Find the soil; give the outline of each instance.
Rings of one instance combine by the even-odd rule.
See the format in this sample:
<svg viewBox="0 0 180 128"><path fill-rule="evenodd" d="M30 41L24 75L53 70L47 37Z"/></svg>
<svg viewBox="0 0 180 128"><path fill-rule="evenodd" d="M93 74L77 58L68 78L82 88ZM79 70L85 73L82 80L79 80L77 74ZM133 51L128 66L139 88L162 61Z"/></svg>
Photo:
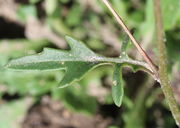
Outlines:
<svg viewBox="0 0 180 128"><path fill-rule="evenodd" d="M106 128L112 124L116 124L116 123L118 119L117 115L119 115L119 111L123 111L122 107L121 110L113 105L105 105L99 104L99 107L96 113L92 115L85 115L81 113L73 112L64 107L62 103L60 101L56 101L52 100L50 96L43 96L40 101L40 102L30 107L22 124L22 128ZM24 38L26 37L25 32L25 26L16 23L16 22L8 20L7 19L8 15L5 19L1 14L0 19L0 28L1 26L0 35L0 39L13 39ZM144 75L145 77L145 74L141 72L137 72L136 74L132 73L125 73L123 76L126 82L127 82L128 88L130 90L128 95L133 99L133 97L135 97L139 85L145 80ZM4 100L9 101L20 98L20 96L15 94L16 95L11 96L11 95L6 94L1 98ZM114 52L116 50L112 49L107 49L108 52L103 54L111 57L118 56L118 54ZM41 2L36 5L37 7L38 5L38 16L43 19L44 13L42 9L41 10L42 3ZM153 113L156 109L160 110L164 107L160 106L154 105L156 107L153 107L147 111L147 113L153 115ZM148 128L156 126L155 122L153 122L157 120L153 118L151 119L146 119L151 121L146 122ZM180 88L176 88L175 86L171 86L174 88L175 95L177 98L177 102L178 100L180 104L179 92ZM28 0L15 0L16 3L19 3L28 4ZM103 85L107 88L111 88L110 87L107 83L105 78L103 78L102 81ZM162 113L164 113L170 117L171 117L171 113L170 112L166 110L162 110L161 114ZM71 6L72 3L69 3L69 4L65 6ZM176 81L177 82L173 84L175 85L180 81L176 80ZM163 100L161 99L160 98L159 103ZM12 17L14 16L10 15L8 16ZM153 86L156 87L160 87L158 86ZM166 115L162 115L162 117L164 116ZM152 117L151 115L149 118ZM119 124L116 125L120 126ZM178 76L180 75L175 75ZM133 86L136 85L138 86ZM160 117L155 117L158 118Z"/></svg>
<svg viewBox="0 0 180 128"><path fill-rule="evenodd" d="M39 104L32 106L27 114L22 126L24 128L107 128L112 122L112 118L110 117L105 117L99 113L96 114L91 116L89 115L84 115L80 113L75 113L70 111L65 108L64 107L62 103L58 101L54 101L48 96L44 96Z"/></svg>

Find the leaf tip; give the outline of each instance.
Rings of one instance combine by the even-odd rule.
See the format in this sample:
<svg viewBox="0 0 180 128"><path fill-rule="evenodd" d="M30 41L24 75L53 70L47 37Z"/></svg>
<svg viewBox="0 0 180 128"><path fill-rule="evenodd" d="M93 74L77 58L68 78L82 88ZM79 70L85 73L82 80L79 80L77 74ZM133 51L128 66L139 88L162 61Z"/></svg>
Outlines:
<svg viewBox="0 0 180 128"><path fill-rule="evenodd" d="M115 104L117 107L121 107L122 103L123 102L119 103L115 103Z"/></svg>
<svg viewBox="0 0 180 128"><path fill-rule="evenodd" d="M66 34L65 39L70 39L71 38L68 34L67 36Z"/></svg>
<svg viewBox="0 0 180 128"><path fill-rule="evenodd" d="M66 34L65 38L67 42L70 41L75 40L73 38L67 35Z"/></svg>
<svg viewBox="0 0 180 128"><path fill-rule="evenodd" d="M73 47L76 43L78 41L73 38L67 35L66 34L65 39L69 45L71 49L72 47L73 49Z"/></svg>

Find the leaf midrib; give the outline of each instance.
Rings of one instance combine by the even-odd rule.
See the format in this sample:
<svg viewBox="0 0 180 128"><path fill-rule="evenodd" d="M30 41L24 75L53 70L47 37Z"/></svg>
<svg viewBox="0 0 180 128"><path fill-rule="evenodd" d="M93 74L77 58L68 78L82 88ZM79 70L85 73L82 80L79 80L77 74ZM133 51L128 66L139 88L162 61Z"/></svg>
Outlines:
<svg viewBox="0 0 180 128"><path fill-rule="evenodd" d="M147 63L139 61L129 59L125 58L111 58L98 56L96 57L88 57L88 59L86 58L87 59L83 59L67 60L69 59L61 60L49 60L51 61L46 60L42 61L42 60L34 62L25 63L22 64L27 64L28 66L28 64L37 63L48 63L59 62L60 64L64 62L64 63L71 62L87 62L94 63L92 62L105 63L112 63L125 64L125 63L129 65L138 65L145 68L146 69L150 70L151 72L151 70L148 65ZM23 63L19 64L17 62L14 62L12 60L13 65L19 66L17 65L23 65L21 64ZM5 67L11 67L12 64L8 65ZM19 60L14 60L17 61ZM14 64L16 63L17 63L18 64Z"/></svg>

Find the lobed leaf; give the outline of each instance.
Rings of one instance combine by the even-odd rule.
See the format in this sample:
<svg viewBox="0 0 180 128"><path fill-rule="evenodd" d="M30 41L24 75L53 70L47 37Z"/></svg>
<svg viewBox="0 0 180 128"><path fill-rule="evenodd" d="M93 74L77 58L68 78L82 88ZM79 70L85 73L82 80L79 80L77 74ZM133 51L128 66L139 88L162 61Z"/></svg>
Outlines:
<svg viewBox="0 0 180 128"><path fill-rule="evenodd" d="M78 80L94 67L96 64L91 63L76 62L72 63L69 63L65 65L68 67L66 71L66 73L64 77L61 81L60 84L60 88L66 87L67 86L71 83L77 80ZM76 65L75 69L74 66L74 65Z"/></svg>
<svg viewBox="0 0 180 128"><path fill-rule="evenodd" d="M138 61L136 61L126 57L118 58L109 58L101 56L96 54L83 44L83 43L72 38L67 36L66 39L70 47L69 51L60 50L56 50L47 48L46 47L42 53L35 55L28 56L13 60L9 62L6 66L8 68L18 70L66 70L65 76L64 77L60 83L60 88L65 87L71 83L80 79L89 71L96 67L100 65L109 64L122 64L126 66L128 65L132 66L133 65L137 66L137 67L147 71L147 72L151 73L151 71L149 67L146 63Z"/></svg>

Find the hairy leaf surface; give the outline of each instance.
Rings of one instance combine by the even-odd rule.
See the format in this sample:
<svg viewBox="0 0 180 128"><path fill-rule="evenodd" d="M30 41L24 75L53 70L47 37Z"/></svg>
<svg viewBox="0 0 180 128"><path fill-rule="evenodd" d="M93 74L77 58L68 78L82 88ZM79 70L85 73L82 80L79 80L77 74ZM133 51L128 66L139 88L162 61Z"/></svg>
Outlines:
<svg viewBox="0 0 180 128"><path fill-rule="evenodd" d="M134 65L149 72L150 72L150 70L147 64L143 62L133 60L129 58L123 58L125 57L119 58L109 58L101 56L96 54L84 45L83 43L72 38L67 36L66 39L70 47L69 51L60 50L56 50L47 48L46 47L42 53L35 55L28 56L13 60L9 62L6 67L13 69L20 70L66 70L66 72L65 76L60 83L60 87L64 87L68 85L74 81L78 80L84 76L87 72L100 65L109 64L116 64L130 65L130 66Z"/></svg>

